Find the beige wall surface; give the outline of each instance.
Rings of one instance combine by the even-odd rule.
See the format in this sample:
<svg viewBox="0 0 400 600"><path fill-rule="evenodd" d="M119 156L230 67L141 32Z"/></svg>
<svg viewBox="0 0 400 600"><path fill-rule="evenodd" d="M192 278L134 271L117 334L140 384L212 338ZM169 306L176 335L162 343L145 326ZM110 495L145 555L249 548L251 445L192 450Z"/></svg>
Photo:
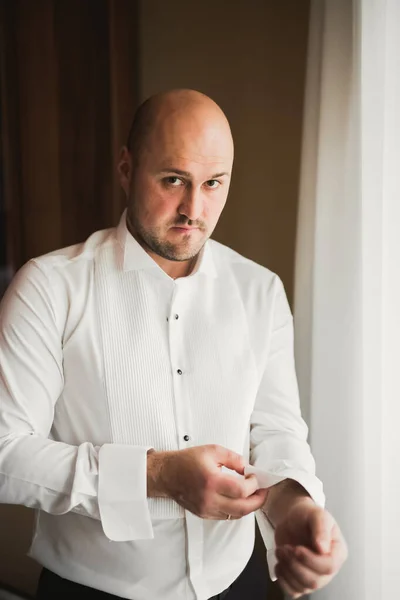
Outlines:
<svg viewBox="0 0 400 600"><path fill-rule="evenodd" d="M231 123L236 146L236 155L231 191L226 209L214 235L216 239L278 273L283 279L290 301L292 290L298 187L302 113L309 1L305 0L231 0L204 0L195 3L184 0L142 0L140 14L140 93L142 100L155 92L175 87L188 87L200 90L214 98L225 111ZM32 511L19 507L0 507L0 580L31 593L35 588L38 570L34 562L24 556L29 545Z"/></svg>
<svg viewBox="0 0 400 600"><path fill-rule="evenodd" d="M213 237L279 274L283 280L290 300L293 292L293 275L303 97L309 4L308 0L250 0L246 1L205 0L189 3L185 0L142 0L140 30L141 66L141 94L143 99L156 92L175 87L190 87L208 94L221 105L230 120L236 145L236 153L230 198Z"/></svg>

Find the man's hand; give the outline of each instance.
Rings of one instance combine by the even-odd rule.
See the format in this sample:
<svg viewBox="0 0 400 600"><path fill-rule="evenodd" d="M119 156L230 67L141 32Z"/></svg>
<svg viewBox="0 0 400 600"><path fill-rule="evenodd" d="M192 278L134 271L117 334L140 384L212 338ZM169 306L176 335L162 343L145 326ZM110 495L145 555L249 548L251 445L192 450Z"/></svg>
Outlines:
<svg viewBox="0 0 400 600"><path fill-rule="evenodd" d="M229 514L232 519L238 519L260 508L265 502L268 493L267 489L257 489L257 480L255 476L238 477L232 474L221 472L221 467L224 466L242 475L244 474L244 460L240 455L219 445L204 445L177 451L148 453L147 464L148 474L147 493L148 497L170 497L183 507L203 519L225 520Z"/></svg>
<svg viewBox="0 0 400 600"><path fill-rule="evenodd" d="M286 516L276 527L275 534L277 563L276 568L276 575L283 590L293 598L300 598L303 594L310 593L323 587L330 582L346 560L348 553L347 546L338 526L331 514L315 504L311 498L304 497L297 500L289 510Z"/></svg>

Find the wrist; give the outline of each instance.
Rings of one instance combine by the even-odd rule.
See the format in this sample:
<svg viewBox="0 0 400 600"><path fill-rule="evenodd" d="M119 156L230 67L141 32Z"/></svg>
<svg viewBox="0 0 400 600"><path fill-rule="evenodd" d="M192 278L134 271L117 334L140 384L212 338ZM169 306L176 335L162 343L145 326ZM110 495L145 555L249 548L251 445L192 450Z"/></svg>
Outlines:
<svg viewBox="0 0 400 600"><path fill-rule="evenodd" d="M309 506L311 507L315 506L315 502L304 488L296 481L289 479L285 480L271 487L268 494L267 499L262 509L263 512L270 522L275 528L284 520L292 509L299 505L303 507Z"/></svg>
<svg viewBox="0 0 400 600"><path fill-rule="evenodd" d="M147 497L168 497L166 486L166 464L170 455L174 453L170 452L157 452L151 449L147 454Z"/></svg>
<svg viewBox="0 0 400 600"><path fill-rule="evenodd" d="M162 488L160 480L160 475L162 464L162 453L151 450L147 454L147 497L160 497L162 494Z"/></svg>

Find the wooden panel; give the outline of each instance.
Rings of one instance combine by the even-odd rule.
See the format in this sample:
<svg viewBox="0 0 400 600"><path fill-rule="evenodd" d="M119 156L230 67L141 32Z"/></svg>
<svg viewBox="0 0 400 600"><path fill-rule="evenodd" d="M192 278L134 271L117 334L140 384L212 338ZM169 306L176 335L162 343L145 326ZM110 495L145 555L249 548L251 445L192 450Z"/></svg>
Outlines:
<svg viewBox="0 0 400 600"><path fill-rule="evenodd" d="M25 259L51 250L57 247L61 238L61 219L59 165L59 140L57 86L57 58L55 53L53 19L53 4L51 0L40 0L33 2L18 0L16 12L17 68L18 72L19 120L21 156L21 221L20 225L25 242L24 247Z"/></svg>
<svg viewBox="0 0 400 600"><path fill-rule="evenodd" d="M111 203L110 102L108 4L106 0L59 0L54 3L55 17L56 50L58 58L60 166L60 178L62 221L62 246L82 241L94 231L110 225L107 218L109 211L107 205Z"/></svg>
<svg viewBox="0 0 400 600"><path fill-rule="evenodd" d="M1 103L1 126L3 189L4 197L3 201L7 223L6 230L6 259L13 271L16 265L21 264L21 258L24 252L22 231L19 225L21 217L20 211L21 201L20 160L20 125L18 117L18 78L16 54L15 4L2 0L0 0L0 51Z"/></svg>
<svg viewBox="0 0 400 600"><path fill-rule="evenodd" d="M113 222L117 221L126 203L125 197L121 189L116 170L121 146L125 145L135 109L139 103L139 92L137 82L140 57L138 39L139 17L138 2L134 0L110 0L110 80L111 102L111 116L112 182L112 213L111 218Z"/></svg>

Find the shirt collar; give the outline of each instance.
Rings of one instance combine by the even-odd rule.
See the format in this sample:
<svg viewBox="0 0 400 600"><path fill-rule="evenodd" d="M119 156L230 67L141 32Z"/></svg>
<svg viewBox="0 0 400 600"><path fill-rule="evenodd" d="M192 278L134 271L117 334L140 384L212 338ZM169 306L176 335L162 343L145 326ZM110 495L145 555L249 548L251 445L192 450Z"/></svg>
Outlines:
<svg viewBox="0 0 400 600"><path fill-rule="evenodd" d="M126 208L121 217L116 233L117 239L123 251L123 271L140 270L145 270L154 269L160 271L167 277L169 277L142 247L127 229L126 218L127 211ZM197 274L202 273L207 276L215 278L217 274L215 263L213 259L211 246L209 241L207 241L200 252L194 269L188 278L192 277Z"/></svg>

